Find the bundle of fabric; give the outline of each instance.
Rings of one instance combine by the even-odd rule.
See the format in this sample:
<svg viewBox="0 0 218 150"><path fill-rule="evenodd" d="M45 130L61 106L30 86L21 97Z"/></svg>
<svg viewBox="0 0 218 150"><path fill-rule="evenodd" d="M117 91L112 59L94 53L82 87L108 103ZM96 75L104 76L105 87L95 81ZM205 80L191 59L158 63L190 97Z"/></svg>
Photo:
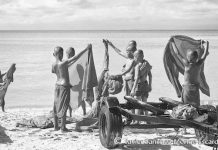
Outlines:
<svg viewBox="0 0 218 150"><path fill-rule="evenodd" d="M120 93L122 91L123 85L123 81L122 76L113 76L115 77L110 77L108 81L108 90L109 94L110 94L114 95Z"/></svg>
<svg viewBox="0 0 218 150"><path fill-rule="evenodd" d="M37 116L29 119L26 119L24 118L16 123L16 127L24 127L35 128L39 128L43 129L50 128L54 127L54 124L53 111L50 111L50 113L46 115ZM83 120L84 119L80 116L73 115L75 116L71 117L66 117L66 124L75 123ZM59 118L59 123L60 125L61 121Z"/></svg>
<svg viewBox="0 0 218 150"><path fill-rule="evenodd" d="M114 95L120 93L122 91L123 85L123 81L122 76L115 76L111 75L111 76L108 74L102 87L103 91L102 89L102 94L100 94L104 97L110 96L108 95L110 94Z"/></svg>
<svg viewBox="0 0 218 150"><path fill-rule="evenodd" d="M185 68L183 63L182 60L179 59L178 54L176 54L174 49L176 48L180 54L181 55L186 59L186 55L188 51L192 50L193 51L197 51L200 59L202 56L204 52L204 49L202 45L202 40L196 40L189 37L180 35L175 35L177 36L172 36L167 44L167 45L165 49L164 56L163 61L164 59L164 64L165 70L169 80L174 87L177 93L178 97L181 97L182 87L179 81L179 73L184 74L184 70ZM209 96L210 96L210 92L209 87L206 81L204 73L204 65L202 65L199 82L200 84L200 89L202 92L203 93Z"/></svg>
<svg viewBox="0 0 218 150"><path fill-rule="evenodd" d="M199 116L197 111L196 108L189 104L181 104L173 108L173 110L171 114L172 118L177 119L185 119L187 120L192 119L190 120L197 118Z"/></svg>

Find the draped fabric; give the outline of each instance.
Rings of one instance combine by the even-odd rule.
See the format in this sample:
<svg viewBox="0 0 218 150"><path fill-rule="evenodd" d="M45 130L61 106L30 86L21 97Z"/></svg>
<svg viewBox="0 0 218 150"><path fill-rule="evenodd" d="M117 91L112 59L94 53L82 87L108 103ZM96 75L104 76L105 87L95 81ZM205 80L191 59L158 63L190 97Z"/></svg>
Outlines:
<svg viewBox="0 0 218 150"><path fill-rule="evenodd" d="M186 55L189 50L195 50L198 52L199 58L202 57L203 53L204 53L204 49L202 48L202 44L201 40L196 40L186 36L178 35L176 36L172 36L166 46L163 59L164 63L164 65L167 76L171 83L174 87L179 98L180 96L181 98L182 87L179 81L179 73L184 74L184 68L185 68L183 63L182 60L180 60L178 56L175 52L174 49L176 48L178 51L183 57L184 58L186 58ZM200 89L205 95L210 96L210 90L205 78L204 71L204 65L202 65L199 82L200 84Z"/></svg>
<svg viewBox="0 0 218 150"><path fill-rule="evenodd" d="M93 86L94 87L98 85L98 84L95 67L93 57L92 48L90 47L91 48L87 48L78 54L79 57L76 59L70 64L69 65L68 69L69 73L70 84L72 85L70 92L70 106L74 109L78 108L81 104L82 101L85 100L89 103L91 104L94 100Z"/></svg>
<svg viewBox="0 0 218 150"><path fill-rule="evenodd" d="M1 86L0 87L0 105L3 105L5 103L4 100L5 95L7 91L7 89L11 82L13 82L13 75L16 69L15 64L12 64L6 73L6 74L3 81L4 84Z"/></svg>

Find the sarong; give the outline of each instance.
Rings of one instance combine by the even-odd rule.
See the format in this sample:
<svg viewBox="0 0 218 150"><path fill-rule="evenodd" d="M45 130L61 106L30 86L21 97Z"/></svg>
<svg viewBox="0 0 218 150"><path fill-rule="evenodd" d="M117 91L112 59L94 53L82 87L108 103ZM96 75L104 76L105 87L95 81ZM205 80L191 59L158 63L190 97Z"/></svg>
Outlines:
<svg viewBox="0 0 218 150"><path fill-rule="evenodd" d="M57 115L58 118L62 118L66 113L67 110L69 106L70 98L70 86L66 86L56 85L55 90L54 105L54 114Z"/></svg>
<svg viewBox="0 0 218 150"><path fill-rule="evenodd" d="M189 104L194 106L196 107L200 106L200 96L199 89L199 85L193 84L185 84L187 85L183 85L182 96L182 100L185 104Z"/></svg>
<svg viewBox="0 0 218 150"><path fill-rule="evenodd" d="M148 98L149 94L149 90L148 86L149 86L147 81L143 81L145 82L139 82L136 87L135 94L137 96L142 96Z"/></svg>

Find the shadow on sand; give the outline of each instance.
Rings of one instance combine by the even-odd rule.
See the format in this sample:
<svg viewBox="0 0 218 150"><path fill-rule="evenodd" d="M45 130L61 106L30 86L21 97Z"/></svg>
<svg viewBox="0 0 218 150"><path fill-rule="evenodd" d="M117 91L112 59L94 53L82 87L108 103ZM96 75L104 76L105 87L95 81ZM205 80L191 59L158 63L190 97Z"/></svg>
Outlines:
<svg viewBox="0 0 218 150"><path fill-rule="evenodd" d="M0 144L12 143L13 142L10 138L5 132L6 128L5 128L0 125Z"/></svg>

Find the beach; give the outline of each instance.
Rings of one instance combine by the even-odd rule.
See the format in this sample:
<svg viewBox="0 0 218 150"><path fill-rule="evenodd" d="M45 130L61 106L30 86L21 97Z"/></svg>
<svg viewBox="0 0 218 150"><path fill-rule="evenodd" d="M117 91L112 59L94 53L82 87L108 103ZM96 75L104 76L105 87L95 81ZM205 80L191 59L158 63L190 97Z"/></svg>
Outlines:
<svg viewBox="0 0 218 150"><path fill-rule="evenodd" d="M204 69L205 75L211 91L211 97L201 94L201 104L208 104L217 105L218 95L217 91L218 87L216 80L218 76L218 72L214 71L218 66L216 49L218 49L218 31L194 31L189 31L0 31L0 71L5 72L12 63L16 63L17 70L14 75L14 80L9 87L5 98L6 104L5 108L6 112L4 113L0 111L0 150L27 150L31 149L36 150L53 150L77 149L88 150L105 149L100 143L98 130L90 130L81 132L75 131L76 123L67 124L67 127L72 131L63 135L60 131L53 131L53 128L45 129L21 127L16 127L16 123L24 118L29 119L38 116L47 114L52 110L54 99L54 91L56 76L51 73L51 65L54 60L52 53L55 46L62 46L64 50L70 47L74 47L77 54L86 48L88 43L92 43L94 61L97 75L99 76L102 70L103 65L104 47L101 39L107 39L111 41L124 52L129 41L133 39L137 41L137 47L143 50L145 55L145 59L149 61L152 66L152 72L153 78L152 87L152 91L149 95L148 101L153 102L157 102L160 97L168 97L180 101L176 94L176 91L170 83L166 75L163 64L163 55L165 47L170 37L177 34L190 36L196 39L202 39L210 41L209 55L206 61ZM130 149L175 150L182 149L200 150L213 149L195 141L197 140L193 129L188 129L189 134L185 135L178 134L172 129L158 129L157 133L155 129L134 130L126 129L123 134L122 142L117 149ZM125 63L125 59L118 55L109 47L110 63L109 68L110 74L116 74L121 72L122 67ZM178 141L190 140L195 143L161 143L149 144L143 143L148 140L153 141L164 141L173 142L175 138ZM117 96L120 103L126 102L123 98L124 92L119 93ZM142 143L133 143L138 141ZM182 82L182 75L180 77Z"/></svg>
<svg viewBox="0 0 218 150"><path fill-rule="evenodd" d="M99 133L98 129L91 130L87 131L79 132L75 130L76 125L75 123L67 124L67 128L72 131L64 134L59 131L54 131L53 128L44 129L23 127L16 127L16 122L21 120L23 118L29 119L36 116L48 114L51 108L25 108L23 109L19 108L8 109L6 113L0 113L0 149L3 150L102 150L106 149L101 144L99 138ZM210 147L198 142L195 136L193 129L187 129L188 135L183 135L180 133L176 134L175 129L158 129L157 133L155 129L128 129L128 128L123 131L123 135L122 140L120 146L115 149L119 150L122 149L133 150L131 149L140 150L180 150L200 150L213 149Z"/></svg>

